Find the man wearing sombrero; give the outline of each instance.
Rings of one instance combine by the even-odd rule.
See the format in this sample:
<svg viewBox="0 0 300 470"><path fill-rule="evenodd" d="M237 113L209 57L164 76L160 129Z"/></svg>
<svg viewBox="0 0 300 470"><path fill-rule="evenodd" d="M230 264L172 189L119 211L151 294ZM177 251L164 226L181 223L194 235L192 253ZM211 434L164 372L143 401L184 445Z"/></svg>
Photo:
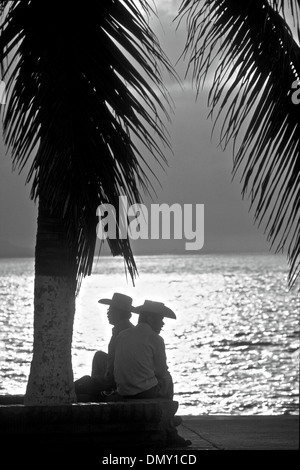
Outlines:
<svg viewBox="0 0 300 470"><path fill-rule="evenodd" d="M116 338L120 332L134 326L130 321L132 311L136 311L132 304L132 298L126 295L118 293L114 293L112 298L110 299L105 298L98 301L100 303L109 306L107 313L107 317L110 324L113 325L112 334L108 347L108 354L102 351L97 351L94 356L92 366L92 377L104 381L101 388L103 390L108 390L115 386L113 375L108 372L113 369L115 345Z"/></svg>
<svg viewBox="0 0 300 470"><path fill-rule="evenodd" d="M122 331L116 338L115 347L114 367L113 371L118 393L121 397L128 399L160 398L173 399L173 382L167 364L164 340L159 334L164 324L164 317L176 319L175 313L161 302L157 302L146 300L143 305L135 308L134 311L139 314L138 324L133 328ZM178 435L175 425L174 420L172 420L167 431L167 445L170 447L184 447L190 445L190 441L184 439Z"/></svg>
<svg viewBox="0 0 300 470"><path fill-rule="evenodd" d="M114 374L118 393L122 396L136 398L154 398L159 397L168 398L172 398L173 394L173 385L172 378L168 370L164 340L159 334L164 324L163 317L176 319L175 313L161 302L154 302L147 299L142 306L136 307L134 311L139 314L139 318L137 326L129 331L123 332L116 339L116 349L114 365Z"/></svg>
<svg viewBox="0 0 300 470"><path fill-rule="evenodd" d="M115 346L115 341L118 334L122 331L129 328L133 328L134 325L130 322L131 312L135 310L132 304L132 298L126 295L119 293L114 293L111 299L104 298L97 301L101 304L109 306L107 312L107 317L110 324L113 325L111 338L108 347L108 353L101 351L96 352L93 359L91 376L87 375L75 381L75 388L78 400L92 399L96 401L102 400L100 393L103 391L109 391L115 389L115 383L113 375L113 369Z"/></svg>

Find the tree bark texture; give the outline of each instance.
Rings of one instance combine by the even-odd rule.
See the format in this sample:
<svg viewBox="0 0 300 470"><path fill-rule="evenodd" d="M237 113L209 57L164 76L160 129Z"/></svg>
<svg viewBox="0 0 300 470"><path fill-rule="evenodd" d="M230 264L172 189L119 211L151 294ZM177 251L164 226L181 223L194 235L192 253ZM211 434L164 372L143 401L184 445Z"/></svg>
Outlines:
<svg viewBox="0 0 300 470"><path fill-rule="evenodd" d="M71 351L72 345L73 324L75 312L75 282L74 259L72 259L72 252L68 246L64 226L61 219L53 214L40 200L39 208L35 262L34 313L34 330L33 355L25 399L25 405L55 405L70 404L76 400L73 382L72 359Z"/></svg>

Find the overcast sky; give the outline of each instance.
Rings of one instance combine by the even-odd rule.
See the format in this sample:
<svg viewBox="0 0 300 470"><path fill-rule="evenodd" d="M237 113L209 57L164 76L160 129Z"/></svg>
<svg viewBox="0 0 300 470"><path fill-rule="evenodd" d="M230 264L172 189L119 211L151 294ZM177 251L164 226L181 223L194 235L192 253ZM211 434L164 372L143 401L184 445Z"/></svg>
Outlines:
<svg viewBox="0 0 300 470"><path fill-rule="evenodd" d="M212 122L207 120L208 110L206 103L208 87L204 89L196 101L195 90L192 86L190 76L184 78L187 62L181 60L176 67L182 81L182 87L167 77L166 82L175 106L175 113L172 117L172 124L167 124L170 135L173 153L166 151L169 166L164 173L160 171L159 178L162 188L157 187L157 196L156 203L205 204L205 236L204 247L205 251L257 251L268 250L263 233L254 226L252 214L248 212L249 205L247 201L242 201L241 188L238 179L231 182L232 158L231 146L224 152L219 149L217 135L211 140ZM25 186L26 173L19 175L13 171L9 154L5 156L3 143L0 139L0 240L7 240L15 244L25 246L34 246L35 242L37 208L29 197L30 185ZM175 65L183 49L185 40L185 26L183 22L177 32L172 21L180 0L161 0L157 1L159 20L150 21L161 42L162 47ZM145 252L183 251L183 241L142 241L134 244L136 253Z"/></svg>

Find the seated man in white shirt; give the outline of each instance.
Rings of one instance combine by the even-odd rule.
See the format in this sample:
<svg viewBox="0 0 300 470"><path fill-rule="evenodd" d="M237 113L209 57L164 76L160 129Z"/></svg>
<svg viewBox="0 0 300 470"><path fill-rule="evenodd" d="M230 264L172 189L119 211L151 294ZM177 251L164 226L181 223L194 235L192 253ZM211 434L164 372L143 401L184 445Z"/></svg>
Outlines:
<svg viewBox="0 0 300 470"><path fill-rule="evenodd" d="M118 394L123 397L135 399L152 398L162 398L173 399L173 381L168 369L165 348L164 340L159 334L164 324L163 318L166 317L176 319L175 313L162 303L146 300L143 305L135 308L135 311L140 314L138 323L135 327L122 331L116 339L115 348L114 371L113 371ZM168 432L168 446L186 446L192 443L178 436L173 421Z"/></svg>
<svg viewBox="0 0 300 470"><path fill-rule="evenodd" d="M164 324L163 319L164 316L171 318L176 319L174 312L158 302L152 302L147 300L142 306L136 307L136 311L140 314L138 324L133 328L127 331L119 334L116 340L116 345L114 367L114 375L117 386L117 390L120 395L125 397L140 398L151 398L160 397L173 399L173 387L172 378L168 370L164 340L159 334Z"/></svg>

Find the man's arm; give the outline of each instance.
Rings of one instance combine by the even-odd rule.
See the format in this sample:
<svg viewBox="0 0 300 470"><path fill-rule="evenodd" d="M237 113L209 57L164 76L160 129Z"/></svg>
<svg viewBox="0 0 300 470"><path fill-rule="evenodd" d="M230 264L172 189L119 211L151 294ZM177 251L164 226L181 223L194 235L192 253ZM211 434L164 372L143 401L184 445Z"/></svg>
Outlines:
<svg viewBox="0 0 300 470"><path fill-rule="evenodd" d="M115 350L116 346L117 334L112 336L108 346L108 350L107 365L104 377L108 380L112 380L114 383L114 364Z"/></svg>
<svg viewBox="0 0 300 470"><path fill-rule="evenodd" d="M163 378L168 374L169 374L168 369L165 348L164 340L158 334L157 337L154 342L154 367L155 375L158 379Z"/></svg>
<svg viewBox="0 0 300 470"><path fill-rule="evenodd" d="M172 400L174 392L173 389L173 382L172 377L168 369L165 349L165 345L163 339L159 336L157 337L162 341L157 342L157 347L155 351L154 359L155 363L155 375L158 381L159 387L159 397L168 399Z"/></svg>

